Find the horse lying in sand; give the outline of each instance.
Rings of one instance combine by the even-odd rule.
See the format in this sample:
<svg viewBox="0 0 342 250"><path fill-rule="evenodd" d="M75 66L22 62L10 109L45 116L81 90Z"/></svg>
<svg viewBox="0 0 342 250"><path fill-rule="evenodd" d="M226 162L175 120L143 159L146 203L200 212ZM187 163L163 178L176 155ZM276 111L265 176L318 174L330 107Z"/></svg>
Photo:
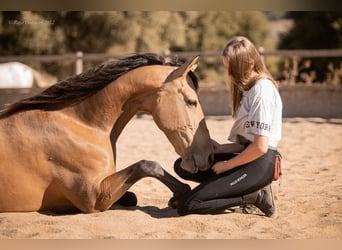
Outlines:
<svg viewBox="0 0 342 250"><path fill-rule="evenodd" d="M205 170L210 166L212 151L209 134L197 94L198 84L192 71L199 57L190 60L178 67L167 65L162 57L154 54L134 55L104 64L57 83L36 96L9 105L0 111L0 211L68 211L76 209L88 213L107 210L126 193L133 184L144 177L155 177L167 186L173 193L173 199L177 199L185 192L189 190L189 186L180 182L169 174L156 162L143 160L116 172L115 159L115 144L121 132L130 119L140 110L150 113L158 127L164 132L176 151L182 158L182 167L188 171Z"/></svg>

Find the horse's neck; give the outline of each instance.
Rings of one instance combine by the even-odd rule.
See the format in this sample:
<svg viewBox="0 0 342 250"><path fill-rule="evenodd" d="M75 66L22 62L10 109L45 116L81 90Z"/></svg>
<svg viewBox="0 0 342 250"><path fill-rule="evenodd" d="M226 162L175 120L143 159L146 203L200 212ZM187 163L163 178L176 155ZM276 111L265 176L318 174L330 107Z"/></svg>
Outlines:
<svg viewBox="0 0 342 250"><path fill-rule="evenodd" d="M111 132L111 141L115 143L121 133L123 129L135 114L139 111L151 112L151 107L153 104L153 100L157 97L152 93L161 86L165 80L167 76L174 68L161 67L160 71L156 71L153 67L144 67L140 72L137 69L133 78L127 74L127 76L130 80L134 79L129 86L128 84L124 85L129 88L133 87L133 90L127 91L125 92L130 92L130 96L126 100L122 108L122 112L116 121ZM156 68L157 66L153 66Z"/></svg>
<svg viewBox="0 0 342 250"><path fill-rule="evenodd" d="M132 105L128 104L130 105L126 105L121 114L116 120L111 132L111 139L112 143L115 143L120 135L122 131L127 124L131 119L137 112L138 111L138 107L134 105Z"/></svg>
<svg viewBox="0 0 342 250"><path fill-rule="evenodd" d="M114 122L115 117L120 116L120 101L121 99L119 95L116 101L108 95L104 88L97 93L92 96L73 106L66 109L65 111L71 116L76 118L79 122L83 123L88 126L98 128L106 131L110 130Z"/></svg>
<svg viewBox="0 0 342 250"><path fill-rule="evenodd" d="M138 110L137 102L132 101L138 99L152 92L160 86L166 77L165 75L172 69L156 74L153 65L136 69L120 77L101 90L99 92L71 108L71 112L86 124L109 131L116 130L117 138L126 124Z"/></svg>

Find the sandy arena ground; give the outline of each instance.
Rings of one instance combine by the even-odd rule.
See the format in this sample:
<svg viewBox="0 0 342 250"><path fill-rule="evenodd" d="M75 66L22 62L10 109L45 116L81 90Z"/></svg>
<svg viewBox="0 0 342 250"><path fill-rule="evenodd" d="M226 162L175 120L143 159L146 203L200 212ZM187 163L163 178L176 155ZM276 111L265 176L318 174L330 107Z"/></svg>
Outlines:
<svg viewBox="0 0 342 250"><path fill-rule="evenodd" d="M175 210L167 207L167 203L172 194L167 188L156 179L146 178L137 183L130 189L138 195L138 203L136 207L127 208L116 206L111 210L94 214L78 214L58 215L51 213L0 213L0 239L9 239L148 239L256 239L342 239L342 119L300 118L285 118L283 125L283 139L279 147L284 157L283 170L283 175L276 201L277 211L273 218L268 218L259 214L249 215L229 212L217 215L191 215L179 218ZM163 134L152 121L150 116L135 118L128 124L118 142L118 170L141 159L156 160L172 174L176 176L172 168L174 160L178 158L171 145ZM225 142L229 129L234 121L229 117L207 117L207 123L211 136L219 142ZM192 187L196 183L188 182Z"/></svg>

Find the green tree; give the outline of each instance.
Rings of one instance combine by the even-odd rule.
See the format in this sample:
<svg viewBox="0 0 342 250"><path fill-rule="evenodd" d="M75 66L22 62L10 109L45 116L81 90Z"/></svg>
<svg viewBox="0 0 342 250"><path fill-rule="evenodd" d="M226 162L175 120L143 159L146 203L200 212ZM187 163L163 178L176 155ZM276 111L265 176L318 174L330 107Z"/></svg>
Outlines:
<svg viewBox="0 0 342 250"><path fill-rule="evenodd" d="M52 20L48 20L39 15L39 14L28 11L24 11L20 12L2 12L2 18L0 27L0 38L1 44L0 53L3 55L35 54L47 54L55 52L55 48L59 47L60 38L60 34L55 34L55 31L51 29L53 22Z"/></svg>
<svg viewBox="0 0 342 250"><path fill-rule="evenodd" d="M108 11L104 12L90 11L64 11L52 12L40 11L36 12L28 11L21 12L1 12L0 21L0 40L2 45L0 51L1 55L40 54L55 54L74 53L79 50L88 53L107 53L122 54L136 52L150 52L163 53L169 50L173 52L182 51L193 51L214 52L221 51L227 40L236 35L244 35L248 37L259 46L268 47L268 39L267 20L262 12L254 11L249 12L183 11ZM201 78L214 82L223 82L223 70L221 60L214 59L201 60L201 67L198 72ZM72 62L59 62L57 63L45 63L43 67L61 78L73 73ZM89 67L100 62L92 62L85 65ZM20 24L12 24L14 20ZM61 71L57 68L61 65Z"/></svg>
<svg viewBox="0 0 342 250"><path fill-rule="evenodd" d="M293 29L287 34L283 38L279 45L279 49L327 49L342 48L342 12L290 12L288 16L293 19L295 24Z"/></svg>
<svg viewBox="0 0 342 250"><path fill-rule="evenodd" d="M182 17L178 12L160 11L147 12L145 11L132 11L128 12L114 12L123 15L119 26L116 27L115 32L118 36L115 42L113 41L110 51L115 53L132 52L154 52L161 53L173 47L181 47L185 45L185 35L186 27Z"/></svg>
<svg viewBox="0 0 342 250"><path fill-rule="evenodd" d="M294 20L295 25L291 31L283 36L279 45L279 49L331 49L342 48L342 12L321 12L291 12L287 15ZM325 78L328 70L327 66L330 61L336 66L339 66L340 60L339 58L307 58L312 61L313 68L316 72L317 76L317 81L322 82Z"/></svg>
<svg viewBox="0 0 342 250"><path fill-rule="evenodd" d="M271 42L268 29L268 23L267 19L263 13L258 11L238 12L234 11L207 11L198 13L188 12L184 12L183 14L186 18L188 30L187 31L187 44L182 50L189 51L212 52L220 52L229 39L233 37L233 36L242 35L247 37L255 43L257 47L263 47L267 49L271 46ZM225 72L220 58L209 58L207 59L202 59L198 72L201 79L208 83L225 83Z"/></svg>

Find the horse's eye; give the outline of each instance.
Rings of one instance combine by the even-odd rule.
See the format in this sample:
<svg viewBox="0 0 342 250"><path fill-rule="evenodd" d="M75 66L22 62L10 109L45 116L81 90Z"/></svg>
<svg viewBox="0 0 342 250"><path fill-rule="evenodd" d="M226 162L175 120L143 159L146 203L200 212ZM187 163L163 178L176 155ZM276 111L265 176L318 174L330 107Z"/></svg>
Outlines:
<svg viewBox="0 0 342 250"><path fill-rule="evenodd" d="M186 102L187 104L187 105L196 107L197 105L197 100L189 99L188 98Z"/></svg>

